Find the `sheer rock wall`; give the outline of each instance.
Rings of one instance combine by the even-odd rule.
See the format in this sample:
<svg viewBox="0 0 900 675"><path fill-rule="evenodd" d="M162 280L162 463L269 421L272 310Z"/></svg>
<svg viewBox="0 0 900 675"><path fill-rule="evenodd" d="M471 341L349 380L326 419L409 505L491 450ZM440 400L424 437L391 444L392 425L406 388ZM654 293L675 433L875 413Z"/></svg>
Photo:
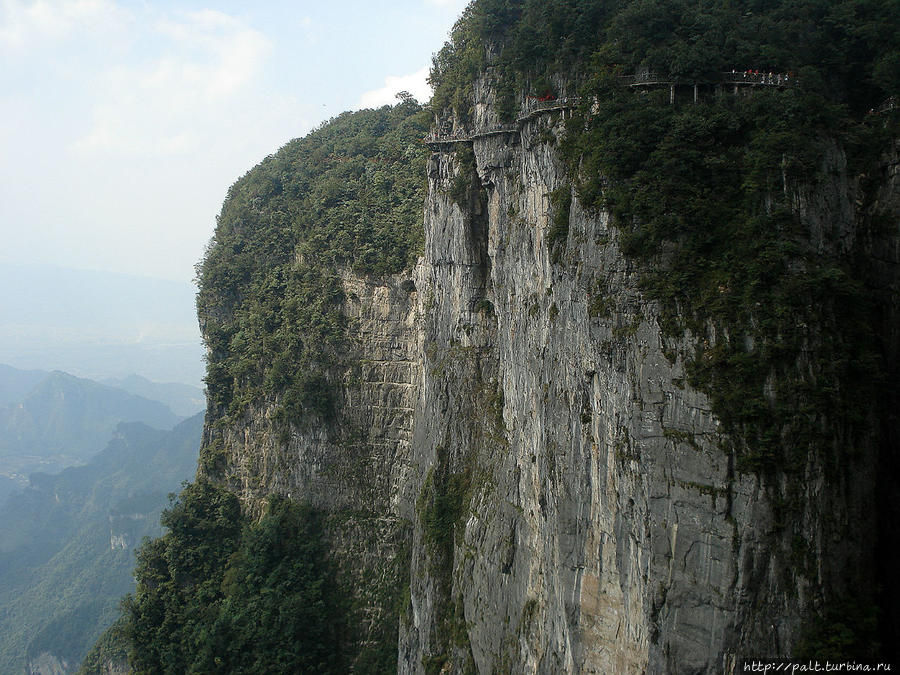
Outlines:
<svg viewBox="0 0 900 675"><path fill-rule="evenodd" d="M874 573L876 443L865 449L835 476L824 456L809 456L801 480L740 473L706 397L685 384L680 353L691 352L691 335L678 344L661 336L658 306L641 296L637 272L621 252L607 218L584 213L575 194L562 235L550 194L569 185L555 144L564 127L559 113L534 116L520 132L474 138L474 158L458 145L438 145L430 160L425 256L419 270L424 334L424 385L412 448L414 491L418 496L411 571L411 609L400 633L400 673L425 673L450 664L451 672L602 673L731 673L741 656L791 654L808 614ZM795 189L795 204L821 247L851 248L857 227L856 190L838 148L827 158L829 183ZM447 496L447 480L454 477L467 486L452 534L452 557L429 536L429 504ZM475 130L496 126L489 85L476 86ZM469 183L464 197L459 194L460 180Z"/></svg>
<svg viewBox="0 0 900 675"><path fill-rule="evenodd" d="M336 417L279 431L270 419L272 408L262 403L244 420L207 428L206 443L221 442L226 449L225 481L258 513L271 491L302 499L325 511L338 572L355 600L359 650L388 634L399 602L399 673L731 673L740 656L788 654L799 638L804 615L852 585L875 570L876 497L877 452L865 450L838 476L829 473L824 458L810 456L801 482L740 473L706 396L687 385L679 351L690 351L691 335L679 343L661 336L658 306L641 295L637 271L621 252L608 218L585 213L573 193L568 217L557 217L550 195L570 188L556 146L564 127L559 113L533 116L516 132L476 138L470 146L438 145L429 162L425 254L411 273L380 280L344 273L345 313L351 320L349 366L336 377L339 393ZM855 186L835 148L831 183L797 191L796 202L824 245L852 246L857 219ZM891 250L874 241L887 298L897 305L897 237ZM482 129L496 123L490 86L476 86L475 121ZM900 203L888 182L880 201Z"/></svg>

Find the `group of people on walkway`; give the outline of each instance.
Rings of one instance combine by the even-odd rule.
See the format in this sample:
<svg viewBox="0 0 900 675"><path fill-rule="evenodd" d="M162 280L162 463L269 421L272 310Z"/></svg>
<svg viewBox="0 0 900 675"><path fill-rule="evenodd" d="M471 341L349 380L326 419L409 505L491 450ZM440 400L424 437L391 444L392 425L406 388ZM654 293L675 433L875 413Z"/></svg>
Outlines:
<svg viewBox="0 0 900 675"><path fill-rule="evenodd" d="M738 70L734 68L730 73L726 72L719 74L723 81L734 83L759 84L780 86L789 84L795 80L794 72L780 73L755 69ZM677 84L679 80L673 77L647 70L638 71L634 76L621 76L628 79L635 85Z"/></svg>
<svg viewBox="0 0 900 675"><path fill-rule="evenodd" d="M757 69L751 69L740 71L734 69L730 72L732 81L773 85L786 85L794 78L793 73L777 73L761 71Z"/></svg>

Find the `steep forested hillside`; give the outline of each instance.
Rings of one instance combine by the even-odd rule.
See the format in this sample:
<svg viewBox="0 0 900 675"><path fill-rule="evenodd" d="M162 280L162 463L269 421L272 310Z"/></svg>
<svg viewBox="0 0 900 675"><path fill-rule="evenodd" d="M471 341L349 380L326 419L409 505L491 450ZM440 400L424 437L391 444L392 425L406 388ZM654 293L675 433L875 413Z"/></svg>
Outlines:
<svg viewBox="0 0 900 675"><path fill-rule="evenodd" d="M411 265L421 250L425 151L420 141L429 127L427 113L408 98L395 106L341 115L304 138L292 142L252 170L231 188L206 257L200 267L199 312L212 353L207 381L210 402L221 426L226 418L240 419L250 404L274 403L281 418L299 418L307 411L327 417L332 407L331 369L341 363L346 319L341 313L340 269L385 276ZM203 477L221 470L221 446L208 442L201 457L203 474L165 515L162 523L170 530L163 538L146 544L139 554L137 591L126 605L124 631L131 641L130 657L137 672L152 672L161 665L165 672L263 670L267 672L339 672L348 666L341 651L358 628L343 625L347 598L333 585L320 542L319 514L284 500L270 503L260 523L252 524L240 511L237 497ZM384 643L369 646L368 664L379 672L393 669L396 625Z"/></svg>
<svg viewBox="0 0 900 675"><path fill-rule="evenodd" d="M724 72L751 70L793 74L829 101L845 104L856 113L866 112L900 90L900 53L897 46L897 6L890 0L815 0L762 2L758 1L699 3L688 0L609 2L598 0L481 0L471 3L457 23L447 44L435 56L431 77L436 90L432 104L438 111L452 105L466 112L472 101L472 84L487 65L501 77L506 93L546 95L553 75L565 75L570 84L580 84L590 77L615 69L624 76L646 71L688 81L714 81Z"/></svg>
<svg viewBox="0 0 900 675"><path fill-rule="evenodd" d="M341 269L387 275L412 264L421 250L425 154L421 141L429 125L428 114L409 98L395 107L342 114L306 137L293 141L248 173L231 188L220 215L213 241L199 269L198 311L208 345L212 350L207 377L210 404L221 412L239 413L251 400L276 399L284 413L297 418L305 407L327 415L331 402L327 370L340 360L345 321L339 310Z"/></svg>
<svg viewBox="0 0 900 675"><path fill-rule="evenodd" d="M194 473L203 420L200 414L165 432L137 423L119 425L115 438L86 465L66 470L57 475L35 475L31 487L11 498L0 510L0 651L0 671L19 673L27 661L45 653L67 663L71 673L98 636L116 618L120 597L133 586L134 549L144 537L160 534L159 515L170 493Z"/></svg>
<svg viewBox="0 0 900 675"><path fill-rule="evenodd" d="M210 353L207 381L211 408L197 478L163 516L170 532L140 549L136 588L119 626L136 672L240 671L379 672L718 672L759 651L836 659L892 656L900 597L896 580L897 366L900 342L897 266L897 139L900 135L900 8L896 0L690 1L475 0L434 59L431 111L407 99L392 108L342 115L263 161L231 188L200 271L198 310ZM361 568L388 560L378 579L348 573L348 557ZM421 266L404 281L386 278L413 265L421 253ZM424 149L429 111L438 124ZM321 510L303 504L314 492Z"/></svg>
<svg viewBox="0 0 900 675"><path fill-rule="evenodd" d="M347 666L339 650L345 630L342 611L346 602L335 587L325 559L318 519L314 513L287 500L273 498L260 522L251 524L242 519L236 495L200 479L184 489L176 502L163 514L162 523L169 531L162 537L144 544L138 555L136 594L125 599L123 622L115 629L121 631L134 672L264 672L269 673L338 672ZM87 672L99 672L103 661L85 663Z"/></svg>

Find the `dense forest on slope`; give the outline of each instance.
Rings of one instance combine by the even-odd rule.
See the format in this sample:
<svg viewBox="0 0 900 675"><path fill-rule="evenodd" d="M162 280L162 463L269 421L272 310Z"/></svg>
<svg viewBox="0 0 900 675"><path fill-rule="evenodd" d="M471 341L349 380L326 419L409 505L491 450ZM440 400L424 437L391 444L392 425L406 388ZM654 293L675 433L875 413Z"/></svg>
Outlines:
<svg viewBox="0 0 900 675"><path fill-rule="evenodd" d="M799 472L814 453L833 469L868 443L879 419L895 425L894 395L884 359L877 282L859 262L866 246L889 226L869 186L880 177L867 174L898 133L895 110L874 111L900 90L899 5L889 0L830 2L627 2L478 0L469 6L433 65L434 113L451 106L465 120L471 111L475 79L488 70L496 78L502 112L512 117L527 97L580 92L583 105L568 122L561 148L573 189L583 206L596 213L608 209L619 231L619 245L641 271L643 291L662 306L662 329L675 345L685 334L696 338L696 349L669 355L685 362L690 384L709 394L741 470L767 474ZM421 250L427 111L408 100L392 108L343 115L271 156L231 187L213 241L200 267L198 309L211 352L207 380L213 421L240 424L248 407L274 403L281 418L298 424L314 413L327 420L332 409L330 374L341 363L345 332L339 269L384 276L410 265ZM264 661L279 671L341 669L336 655L319 647L343 628L319 535L319 514L285 500L273 500L258 524L241 515L237 497L208 481L220 456L210 442L200 460L207 475L188 487L163 518L170 533L145 545L139 556L137 593L128 600L122 625L138 673L256 669ZM877 653L872 598L863 593L811 628L801 651L834 657ZM793 85L742 96L715 94L719 73L749 68L792 74ZM812 228L822 199L844 180L853 184L863 230L849 237L853 218ZM698 103L669 103L668 90L634 91L629 77L649 68L674 81L705 87ZM565 245L572 190L553 194L552 260L558 267L578 265L578 251ZM456 512L450 483L425 513L426 535L434 539ZM609 306L600 289L590 311L600 315ZM808 564L800 541L797 565ZM454 541L440 537L451 555Z"/></svg>
<svg viewBox="0 0 900 675"><path fill-rule="evenodd" d="M395 106L342 114L305 137L293 141L249 172L229 190L213 239L199 268L198 312L211 353L207 377L210 404L219 412L240 412L250 401L277 400L283 412L296 420L308 409L327 416L332 405L327 370L339 360L345 321L340 312L341 287L337 272L341 268L378 275L395 273L411 265L422 249L425 151L421 141L429 125L429 116L414 100L407 98Z"/></svg>
<svg viewBox="0 0 900 675"><path fill-rule="evenodd" d="M277 402L280 416L296 423L311 411L327 418L331 411L330 368L340 364L345 325L341 310L340 268L373 275L389 275L410 267L422 250L426 151L421 141L429 126L427 111L406 96L396 106L341 115L263 161L230 189L212 242L199 269L198 311L210 349L207 396L218 420L242 413L249 403ZM321 514L285 499L272 500L259 523L242 516L237 497L202 476L184 490L162 518L167 534L145 544L138 555L137 592L126 600L121 622L85 664L84 672L99 672L105 655L114 654L124 641L135 672L343 672L346 667L336 649L341 645L346 598L337 593L321 541ZM383 662L377 652L369 657L370 672L389 672L395 667L395 632ZM202 474L214 470L217 447L212 443L201 453Z"/></svg>
<svg viewBox="0 0 900 675"><path fill-rule="evenodd" d="M819 89L828 100L846 104L855 112L864 112L900 91L900 54L897 16L900 11L895 0L751 0L703 3L681 0L615 2L608 0L481 0L471 3L456 24L447 43L435 56L430 78L436 90L431 104L437 111L452 105L464 112L470 107L474 79L489 65L500 75L505 93L546 93L552 75L563 75L573 84L613 68L626 75L645 70L692 81L709 81L726 71L751 69L779 73L796 72L810 89ZM485 45L493 45L500 54L489 60Z"/></svg>
<svg viewBox="0 0 900 675"><path fill-rule="evenodd" d="M161 538L146 542L138 553L137 592L124 600L124 620L116 629L124 632L131 667L135 673L194 673L233 672L262 673L341 672L340 655L336 653L343 601L331 581L320 537L320 527L317 514L288 500L272 498L261 521L251 524L242 517L237 496L200 479L187 487L163 515L162 522L169 531Z"/></svg>
<svg viewBox="0 0 900 675"><path fill-rule="evenodd" d="M27 660L46 652L74 666L117 614L120 597L133 586L134 547L146 536L160 535L159 517L168 494L194 473L203 420L199 414L169 431L156 430L139 423L120 424L114 439L84 466L67 469L57 475L33 475L31 487L9 499L0 509L0 644L0 671L20 672Z"/></svg>
<svg viewBox="0 0 900 675"><path fill-rule="evenodd" d="M568 125L563 147L581 203L590 209L608 209L621 231L623 252L644 264L646 294L662 302L667 334L678 337L686 329L699 338L696 353L686 353L690 382L711 395L715 411L739 444L744 469L801 468L810 448L831 445L849 453L861 440L853 430L871 423L872 404L884 383L880 344L871 329L882 322L860 259L863 241L888 226L867 188L880 177L865 174L898 133L897 111L872 112L900 90L900 5L892 0L697 3L682 1L611 3L607 2L487 0L471 4L433 63L434 106L455 106L466 113L475 75L489 65L483 44L502 45L492 65L503 91L547 96L561 75L583 95L582 109ZM723 73L750 69L794 75L792 87L761 88L751 96L705 93L696 105L669 105L669 88L638 92L629 86L635 73L656 71L665 80L703 86L720 82ZM867 231L859 233L856 248L846 239L848 222L814 233L800 218L815 218L816 203L797 208L804 189L812 188L814 201L835 188L834 174L858 178ZM567 209L563 208L556 238L564 240Z"/></svg>

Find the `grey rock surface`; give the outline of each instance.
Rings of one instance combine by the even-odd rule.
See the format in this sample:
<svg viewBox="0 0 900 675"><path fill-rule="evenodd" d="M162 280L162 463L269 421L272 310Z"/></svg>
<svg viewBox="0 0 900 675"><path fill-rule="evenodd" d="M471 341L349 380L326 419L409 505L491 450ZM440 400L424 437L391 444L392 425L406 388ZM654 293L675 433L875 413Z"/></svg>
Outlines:
<svg viewBox="0 0 900 675"><path fill-rule="evenodd" d="M420 507L413 548L410 622L401 626L400 673L425 673L432 664L443 664L441 672L592 673L732 673L742 656L788 656L800 635L804 617L873 569L875 453L863 452L842 478L827 474L825 457L808 457L803 484L737 472L732 444L721 433L706 396L686 385L680 354L689 352L695 338L663 339L658 307L640 294L637 272L621 252L606 214L585 214L574 194L563 242L558 235L551 193L570 188L556 147L564 128L559 115L534 115L518 133L474 138L474 168L465 152L439 145L430 160L425 257L420 267L424 341L424 390L416 420L412 464L418 492L428 497L437 489L433 476L471 476L463 515L454 530L452 557L429 549L427 516ZM839 148L824 157L830 184L788 187L817 247L849 250L856 232L855 191ZM490 86L476 85L475 128L493 125ZM454 176L474 174L465 200L451 196Z"/></svg>
<svg viewBox="0 0 900 675"><path fill-rule="evenodd" d="M805 616L873 570L876 453L863 450L841 476L829 472L825 456L808 457L801 482L740 472L706 396L686 385L682 357L701 336L663 337L658 306L641 295L638 270L622 253L606 214L586 214L574 193L563 233L550 194L570 189L557 147L564 123L559 113L531 116L518 132L475 138L471 154L459 146L439 146L429 161L425 255L408 275L377 279L342 273L352 345L334 420L297 424L285 436L271 421L273 402L260 402L246 418L223 427L208 425L206 442L223 441L228 459L225 480L256 513L272 491L305 500L329 513L329 536L343 581L359 606L360 644L373 640L393 616L387 606L399 599L399 673L733 673L741 656L787 656L799 638ZM847 251L857 238L856 185L837 146L823 160L831 169L828 185L787 186L818 247ZM896 310L899 249L894 231L892 248L870 241L881 257L877 268ZM476 85L475 126L497 124L489 80ZM879 199L900 213L896 156ZM897 353L897 322L887 332Z"/></svg>

